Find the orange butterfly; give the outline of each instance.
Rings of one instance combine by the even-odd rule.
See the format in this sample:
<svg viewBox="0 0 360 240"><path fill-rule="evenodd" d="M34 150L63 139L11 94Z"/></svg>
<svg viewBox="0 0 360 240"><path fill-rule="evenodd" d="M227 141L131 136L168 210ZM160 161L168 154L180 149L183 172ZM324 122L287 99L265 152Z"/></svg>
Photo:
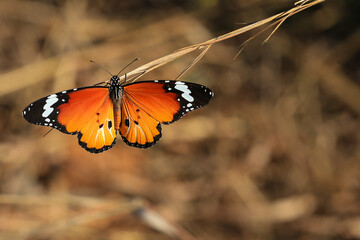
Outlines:
<svg viewBox="0 0 360 240"><path fill-rule="evenodd" d="M100 153L111 148L116 142L116 135L118 131L126 144L134 147L147 148L155 144L161 137L161 123L166 124L173 123L187 113L206 105L214 95L210 89L202 85L180 81L159 80L138 82L127 84L126 80L122 82L115 74L105 86L92 86L59 92L40 99L32 103L23 110L23 117L29 122L33 124L48 126L68 134L77 134L79 144L88 151L92 153Z"/></svg>

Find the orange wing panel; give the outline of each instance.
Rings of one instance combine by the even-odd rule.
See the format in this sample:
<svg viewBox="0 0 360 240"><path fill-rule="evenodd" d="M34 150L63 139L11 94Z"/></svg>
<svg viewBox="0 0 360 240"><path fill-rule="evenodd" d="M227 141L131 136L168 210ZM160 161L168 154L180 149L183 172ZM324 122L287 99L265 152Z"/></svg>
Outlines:
<svg viewBox="0 0 360 240"><path fill-rule="evenodd" d="M176 99L178 99L178 95L173 92L166 92L164 88L164 84L159 83L155 82L142 82L128 85L124 87L124 91L126 96L139 108L146 112L158 121L162 123L171 123L174 119L174 115L179 112L180 108L180 102Z"/></svg>
<svg viewBox="0 0 360 240"><path fill-rule="evenodd" d="M68 94L69 97L68 102L61 105L57 108L59 112L58 115L58 122L66 127L66 130L70 133L76 132L80 130L88 121L92 116L96 114L98 110L104 103L109 96L109 92L107 88L85 88L80 90L74 91Z"/></svg>

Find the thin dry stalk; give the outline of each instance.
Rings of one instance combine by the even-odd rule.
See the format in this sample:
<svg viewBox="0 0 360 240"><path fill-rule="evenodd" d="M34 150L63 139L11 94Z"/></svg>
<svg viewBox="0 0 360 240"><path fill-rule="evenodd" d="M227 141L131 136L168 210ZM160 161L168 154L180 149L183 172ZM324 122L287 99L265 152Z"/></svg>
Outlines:
<svg viewBox="0 0 360 240"><path fill-rule="evenodd" d="M273 16L244 27L238 29L231 32L212 39L204 42L183 48L165 56L150 62L128 73L127 72L127 76L132 76L140 74L142 76L151 71L172 61L180 57L196 50L200 49L239 35L259 27L275 21L276 27L265 41L267 41L271 36L288 17L292 16L301 11L325 1L326 0L316 0L314 1L308 1L298 2L296 4L303 3L287 11L277 14ZM190 65L186 70L189 70L193 66L204 56L206 52L200 54ZM120 78L123 79L124 75ZM135 78L134 81L137 79L139 78Z"/></svg>

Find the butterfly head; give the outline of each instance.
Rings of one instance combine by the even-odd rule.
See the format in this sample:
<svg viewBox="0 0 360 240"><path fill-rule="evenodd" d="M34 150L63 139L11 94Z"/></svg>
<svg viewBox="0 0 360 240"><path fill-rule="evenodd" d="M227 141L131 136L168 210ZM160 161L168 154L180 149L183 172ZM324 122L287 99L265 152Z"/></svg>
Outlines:
<svg viewBox="0 0 360 240"><path fill-rule="evenodd" d="M120 78L116 75L115 75L111 77L110 81L110 85L115 86L119 86L120 84Z"/></svg>

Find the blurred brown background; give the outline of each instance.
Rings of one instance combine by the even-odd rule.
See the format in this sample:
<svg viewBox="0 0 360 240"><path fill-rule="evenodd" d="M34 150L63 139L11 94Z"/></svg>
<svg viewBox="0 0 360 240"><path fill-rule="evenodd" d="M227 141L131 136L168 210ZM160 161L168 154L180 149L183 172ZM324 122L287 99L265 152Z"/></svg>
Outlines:
<svg viewBox="0 0 360 240"><path fill-rule="evenodd" d="M109 79L108 74L88 61L92 58L115 74L135 57L141 57L129 70L183 47L204 41L293 7L293 1L281 0L170 1L164 0L110 1L59 1L1 1L0 8L0 239L194 239L360 239L360 125L359 121L360 107L359 69L360 55L359 1L328 1L289 18L266 44L261 44L269 32L249 43L237 59L233 61L241 43L257 31L214 45L203 59L181 79L206 85L215 92L215 96L208 106L163 129L163 138L154 147L144 150L129 147L118 138L118 143L110 150L98 155L89 154L78 145L76 137L53 131L44 138L47 128L28 124L21 116L22 109L34 100L57 91L94 84ZM174 79L197 55L191 54L150 73L141 79Z"/></svg>

